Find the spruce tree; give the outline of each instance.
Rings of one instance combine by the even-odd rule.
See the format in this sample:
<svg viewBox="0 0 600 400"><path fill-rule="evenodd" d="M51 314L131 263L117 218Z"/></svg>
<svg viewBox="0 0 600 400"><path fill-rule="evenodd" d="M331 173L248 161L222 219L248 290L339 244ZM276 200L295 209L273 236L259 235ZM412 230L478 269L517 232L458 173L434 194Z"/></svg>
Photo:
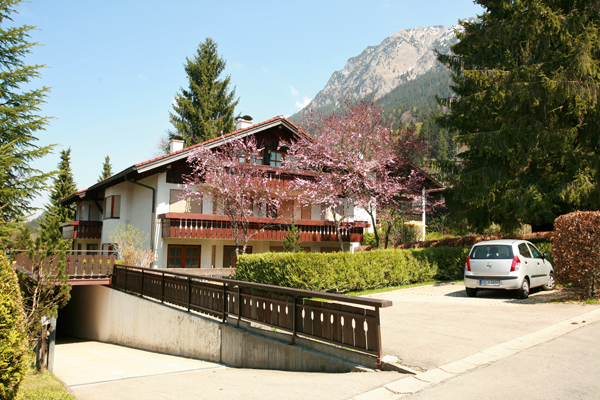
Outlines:
<svg viewBox="0 0 600 400"><path fill-rule="evenodd" d="M184 145L187 147L233 131L235 127L234 110L240 99L235 99L235 88L229 91L230 75L221 80L219 78L226 65L226 61L217 53L217 43L208 37L205 42L200 44L195 55L192 59L186 58L185 70L188 80L188 89L180 88L180 92L175 96L174 112L170 112L170 121L175 129L169 131L169 138L180 135L184 140Z"/></svg>
<svg viewBox="0 0 600 400"><path fill-rule="evenodd" d="M51 146L40 147L36 145L37 139L34 134L46 126L48 119L37 114L49 91L46 86L39 89L30 88L32 80L40 76L39 71L44 65L26 65L24 60L36 43L29 41L30 37L29 32L36 28L28 25L17 27L11 26L11 15L15 12L14 7L19 4L20 0L1 0L0 5L0 180L0 247L5 246L9 237L18 226L17 221L32 213L34 209L29 202L43 189L45 181L50 175L31 167L31 163L51 152Z"/></svg>
<svg viewBox="0 0 600 400"><path fill-rule="evenodd" d="M53 181L53 185L50 191L50 203L46 205L42 222L41 222L39 231L38 242L41 247L48 247L52 245L65 245L60 229L60 225L64 222L73 220L75 216L76 207L75 203L64 205L60 204L60 200L76 191L76 187L70 165L70 157L71 149L61 151L61 160L58 165L58 172Z"/></svg>
<svg viewBox="0 0 600 400"><path fill-rule="evenodd" d="M292 219L290 227L288 228L288 232L286 236L283 241L283 248L285 252L291 252L295 253L303 251L301 247L302 242L300 241L301 233L300 229L296 226L295 219Z"/></svg>
<svg viewBox="0 0 600 400"><path fill-rule="evenodd" d="M109 156L106 156L103 166L103 169L101 174L98 179L98 182L102 181L108 178L113 175L112 168L111 163L110 165L110 160Z"/></svg>
<svg viewBox="0 0 600 400"><path fill-rule="evenodd" d="M465 31L457 33L461 41L452 47L453 55L438 55L438 59L451 69L455 96L441 101L441 105L449 107L450 112L439 119L443 126L457 134L454 139L468 150L459 154L459 163L450 162L441 164L452 188L446 195L447 202L456 211L466 217L471 226L481 231L492 223L499 223L505 231L513 230L522 223L532 224L534 231L552 229L552 223L557 216L577 209L600 210L600 107L600 40L599 3L586 0L561 1L555 0L526 0L520 1L478 0L486 10L479 20L460 22Z"/></svg>

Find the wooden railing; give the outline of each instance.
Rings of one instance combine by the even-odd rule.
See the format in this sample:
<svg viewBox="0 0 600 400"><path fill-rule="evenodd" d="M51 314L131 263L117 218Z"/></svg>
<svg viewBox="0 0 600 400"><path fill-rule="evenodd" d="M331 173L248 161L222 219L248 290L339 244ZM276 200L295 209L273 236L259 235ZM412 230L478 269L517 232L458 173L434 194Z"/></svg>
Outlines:
<svg viewBox="0 0 600 400"><path fill-rule="evenodd" d="M224 218L210 217L212 218L162 218L162 238L235 239L231 222ZM332 223L325 221L315 221L311 224L304 224L298 220L296 224L301 232L300 240L304 242L337 242L337 236L335 228ZM282 241L288 233L289 223L280 223L269 226L261 231L264 225L260 222L251 222L249 232L253 240L269 240ZM363 238L363 230L365 223L349 223L341 229L342 242L361 242Z"/></svg>
<svg viewBox="0 0 600 400"><path fill-rule="evenodd" d="M62 234L63 239L100 239L101 237L103 222L101 221L79 221L69 221L61 224Z"/></svg>
<svg viewBox="0 0 600 400"><path fill-rule="evenodd" d="M80 280L79 284L83 284L85 279L89 283L96 282L95 280L101 279L106 280L105 284L109 284L108 279L113 272L113 267L116 260L116 256L113 252L105 251L81 251L71 250L66 252L65 257L65 272L69 277L70 284L75 280ZM15 267L27 273L34 273L34 265L40 266L41 258L39 254L34 254L32 259L27 251L12 251L10 254ZM52 271L58 268L58 255L52 255L44 259L41 265L44 271ZM100 285L103 281L98 283Z"/></svg>
<svg viewBox="0 0 600 400"><path fill-rule="evenodd" d="M293 344L295 337L300 336L355 350L377 357L379 363L382 356L379 308L392 306L392 301L310 291L225 279L201 277L190 274L172 272L166 269L153 269L119 265L115 265L112 280L113 287L182 307L219 318L224 323L230 315L237 319L255 322L289 332ZM331 302L311 300L315 298L333 301Z"/></svg>

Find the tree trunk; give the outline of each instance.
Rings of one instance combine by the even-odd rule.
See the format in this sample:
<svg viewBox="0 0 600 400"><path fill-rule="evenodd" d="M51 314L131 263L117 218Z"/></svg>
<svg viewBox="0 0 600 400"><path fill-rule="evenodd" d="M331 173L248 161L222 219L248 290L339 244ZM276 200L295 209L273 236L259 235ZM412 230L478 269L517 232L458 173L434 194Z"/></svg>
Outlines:
<svg viewBox="0 0 600 400"><path fill-rule="evenodd" d="M378 249L380 245L380 238L377 230L376 221L372 211L370 212L368 212L368 213L371 218L373 228L375 237L376 243L375 247Z"/></svg>

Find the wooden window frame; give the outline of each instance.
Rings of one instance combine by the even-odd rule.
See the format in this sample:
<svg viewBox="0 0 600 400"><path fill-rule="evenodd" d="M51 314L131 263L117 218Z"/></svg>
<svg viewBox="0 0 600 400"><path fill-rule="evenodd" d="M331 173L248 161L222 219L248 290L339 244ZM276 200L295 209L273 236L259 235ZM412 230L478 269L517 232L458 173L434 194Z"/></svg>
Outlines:
<svg viewBox="0 0 600 400"><path fill-rule="evenodd" d="M105 214L102 219L120 219L121 199L121 195L111 195L105 197L105 211L104 209ZM115 197L118 197L118 206L119 210L118 215L115 215ZM109 208L107 203L110 198L110 208Z"/></svg>
<svg viewBox="0 0 600 400"><path fill-rule="evenodd" d="M169 244L167 250L167 268L201 268L201 245L189 245ZM193 248L198 248L198 262L197 266L186 267L185 263L186 253L186 249L190 249ZM171 256L171 248L182 247L181 263L180 267L175 266L171 267L170 262L171 258L179 258L176 256Z"/></svg>
<svg viewBox="0 0 600 400"><path fill-rule="evenodd" d="M269 153L269 166L277 167L281 167L286 154L285 152L281 151L274 150L270 150ZM275 160L273 156L274 154L278 154L282 155L280 160ZM279 163L279 165L274 165L274 163Z"/></svg>

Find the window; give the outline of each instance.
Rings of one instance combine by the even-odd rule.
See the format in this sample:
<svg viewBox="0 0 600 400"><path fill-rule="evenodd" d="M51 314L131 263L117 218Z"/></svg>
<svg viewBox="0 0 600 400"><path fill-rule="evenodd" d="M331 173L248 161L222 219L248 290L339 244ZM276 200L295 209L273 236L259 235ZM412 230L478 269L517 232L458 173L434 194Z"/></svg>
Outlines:
<svg viewBox="0 0 600 400"><path fill-rule="evenodd" d="M528 246L533 256L533 258L541 259L543 258L542 254L536 247L531 244L528 244Z"/></svg>
<svg viewBox="0 0 600 400"><path fill-rule="evenodd" d="M255 165L263 165L263 160L264 156L263 155L263 151L260 151L256 156L252 156L252 161L251 163ZM247 158L242 154L238 154L238 159L239 163L247 163Z"/></svg>
<svg viewBox="0 0 600 400"><path fill-rule="evenodd" d="M200 268L200 262L201 246L190 246L168 245L168 268Z"/></svg>
<svg viewBox="0 0 600 400"><path fill-rule="evenodd" d="M120 218L120 203L121 195L113 195L105 197L104 219L116 218Z"/></svg>
<svg viewBox="0 0 600 400"><path fill-rule="evenodd" d="M236 247L234 246L224 246L223 259L223 268L235 268L237 262L236 251L235 253ZM252 252L252 247L250 246L246 248L246 254L251 254Z"/></svg>
<svg viewBox="0 0 600 400"><path fill-rule="evenodd" d="M98 253L94 252L98 250L98 244L87 244L87 251L88 249L87 255L94 255ZM93 252L90 252L91 251Z"/></svg>
<svg viewBox="0 0 600 400"><path fill-rule="evenodd" d="M513 257L512 246L508 245L482 245L480 246L475 246L472 251L470 257L472 259L512 259Z"/></svg>
<svg viewBox="0 0 600 400"><path fill-rule="evenodd" d="M531 255L528 248L526 243L522 243L518 245L519 253L523 256L527 258L531 258Z"/></svg>
<svg viewBox="0 0 600 400"><path fill-rule="evenodd" d="M284 157L284 153L280 151L269 151L268 155L269 165L272 166L277 167L281 167L282 165L282 161Z"/></svg>

